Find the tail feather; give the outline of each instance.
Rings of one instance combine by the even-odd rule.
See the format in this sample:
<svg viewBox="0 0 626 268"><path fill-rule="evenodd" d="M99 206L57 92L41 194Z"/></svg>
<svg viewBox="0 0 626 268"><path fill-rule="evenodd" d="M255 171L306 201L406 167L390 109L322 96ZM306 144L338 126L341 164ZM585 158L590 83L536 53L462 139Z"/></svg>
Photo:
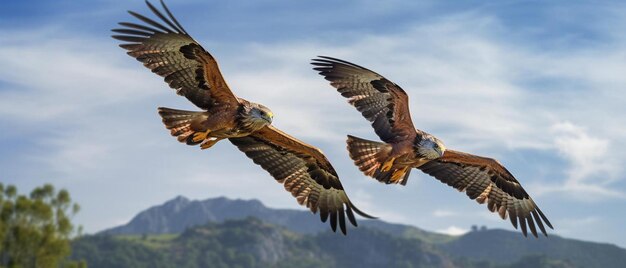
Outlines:
<svg viewBox="0 0 626 268"><path fill-rule="evenodd" d="M203 112L199 112L179 110L162 107L158 108L158 114L162 117L162 122L165 124L166 128L170 130L171 135L177 137L178 142L184 142L189 145L196 145L202 143L207 137L205 132L199 131L193 128L193 124L206 119L206 114ZM207 148L209 148L203 145L203 149Z"/></svg>
<svg viewBox="0 0 626 268"><path fill-rule="evenodd" d="M410 175L410 173L412 169L408 169L405 173L401 181L400 182L401 185L405 186L408 180L408 178Z"/></svg>
<svg viewBox="0 0 626 268"><path fill-rule="evenodd" d="M368 140L348 135L347 146L350 156L354 162L365 175L375 178L379 181L387 184L398 183L405 186L410 173L411 168L401 168L393 166L388 170L383 170L383 164L389 160L389 154L391 151L391 145L385 143Z"/></svg>
<svg viewBox="0 0 626 268"><path fill-rule="evenodd" d="M347 146L350 156L354 162L365 175L373 176L377 170L381 167L382 161L386 159L388 154L391 150L391 146L385 143L372 141L363 139L349 135L348 134Z"/></svg>

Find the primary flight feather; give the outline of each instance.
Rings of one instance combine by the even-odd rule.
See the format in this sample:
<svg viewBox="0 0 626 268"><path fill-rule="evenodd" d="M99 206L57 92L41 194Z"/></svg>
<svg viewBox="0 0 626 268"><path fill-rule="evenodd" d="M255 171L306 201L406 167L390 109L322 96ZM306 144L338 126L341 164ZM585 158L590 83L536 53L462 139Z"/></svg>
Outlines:
<svg viewBox="0 0 626 268"><path fill-rule="evenodd" d="M553 228L547 218L511 173L497 161L493 159L447 149L442 141L431 135L414 127L409 111L408 96L401 87L382 76L368 69L346 61L329 57L321 56L312 61L315 70L327 79L334 88L370 122L375 132L383 142L371 141L348 135L348 151L354 162L364 174L386 184L399 183L405 186L412 168L417 168L446 184L466 193L468 197L482 204L487 203L488 210L498 213L502 219L509 218L514 227L520 226L523 234L527 236L527 227L536 238L538 227L543 234L547 235L544 225Z"/></svg>
<svg viewBox="0 0 626 268"><path fill-rule="evenodd" d="M188 34L161 0L165 15L150 3L146 1L149 8L159 18L159 22L129 10L131 15L143 22L143 24L123 22L119 24L124 28L113 29L117 34L111 37L125 42L121 47L128 50L127 54L135 58L153 72L163 77L170 87L204 111L186 111L160 107L158 111L167 129L181 142L191 145L199 145L203 149L209 148L222 139L227 139L250 158L268 172L292 194L300 205L304 205L314 213L319 211L321 220L325 223L329 217L331 228L335 231L338 225L343 233L346 234L346 219L356 227L355 213L367 218L373 218L354 207L346 194L336 172L328 160L320 150L280 131L272 126L273 114L267 107L235 96L225 81L213 56Z"/></svg>

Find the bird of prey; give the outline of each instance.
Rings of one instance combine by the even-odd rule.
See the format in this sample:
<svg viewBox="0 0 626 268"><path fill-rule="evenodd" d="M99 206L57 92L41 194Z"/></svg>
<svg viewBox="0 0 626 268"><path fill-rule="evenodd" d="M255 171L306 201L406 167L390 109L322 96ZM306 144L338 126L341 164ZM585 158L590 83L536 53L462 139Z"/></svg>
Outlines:
<svg viewBox="0 0 626 268"><path fill-rule="evenodd" d="M508 216L515 229L520 224L523 235L527 236L527 226L535 237L537 236L536 224L543 234L547 236L544 224L553 229L550 222L512 174L496 160L453 150L447 150L442 141L430 134L415 128L411 119L407 94L401 87L377 73L352 63L331 57L322 56L312 60L313 69L317 71L368 120L383 143L350 136L347 140L349 155L363 173L387 184L406 184L412 168L417 168L446 184L466 193L469 197L481 204L486 203L490 211L497 212L503 220Z"/></svg>
<svg viewBox="0 0 626 268"><path fill-rule="evenodd" d="M250 158L268 172L292 194L300 205L304 205L314 213L320 212L320 218L325 223L329 217L331 228L336 231L338 223L342 232L346 234L346 216L352 225L357 226L354 212L366 218L373 218L355 207L346 194L336 172L329 161L320 150L289 135L272 126L273 113L266 107L235 96L225 81L213 56L188 34L161 0L165 14L146 1L149 8L160 19L161 23L129 10L131 15L143 22L143 24L124 22L119 23L123 28L113 29L113 38L126 42L120 45L130 56L134 57L153 72L163 77L170 87L204 111L186 111L160 107L158 111L166 127L180 142L206 149L223 139L227 139Z"/></svg>

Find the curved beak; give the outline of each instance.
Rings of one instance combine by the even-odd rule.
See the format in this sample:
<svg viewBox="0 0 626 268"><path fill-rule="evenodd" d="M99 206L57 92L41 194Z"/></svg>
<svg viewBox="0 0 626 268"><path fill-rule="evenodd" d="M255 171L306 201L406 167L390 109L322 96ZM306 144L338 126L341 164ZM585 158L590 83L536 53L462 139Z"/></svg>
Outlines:
<svg viewBox="0 0 626 268"><path fill-rule="evenodd" d="M264 115L263 118L265 120L269 123L271 123L273 119L273 113L269 112L268 111L267 115Z"/></svg>
<svg viewBox="0 0 626 268"><path fill-rule="evenodd" d="M440 155L440 157L443 157L445 153L446 149L446 147L442 145L440 145L439 150L437 150Z"/></svg>

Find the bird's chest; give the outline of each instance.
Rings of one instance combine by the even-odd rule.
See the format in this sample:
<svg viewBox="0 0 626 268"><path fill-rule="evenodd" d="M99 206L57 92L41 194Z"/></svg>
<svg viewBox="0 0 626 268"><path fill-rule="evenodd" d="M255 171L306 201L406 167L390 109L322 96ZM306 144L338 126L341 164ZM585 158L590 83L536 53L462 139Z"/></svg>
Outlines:
<svg viewBox="0 0 626 268"><path fill-rule="evenodd" d="M233 130L233 135L236 135L238 137L247 136L254 132L255 132L268 125L269 124L265 121L252 119L248 117L238 117L237 119L236 126Z"/></svg>
<svg viewBox="0 0 626 268"><path fill-rule="evenodd" d="M392 156L396 158L409 158L413 157L414 154L413 145L411 142L399 142L401 143L396 143L392 144L391 156Z"/></svg>
<svg viewBox="0 0 626 268"><path fill-rule="evenodd" d="M405 166L418 167L424 164L429 161L429 160L421 155L416 151L412 142L404 142L398 143L393 145L392 153L390 154L396 158L395 163L401 165Z"/></svg>
<svg viewBox="0 0 626 268"><path fill-rule="evenodd" d="M245 129L239 121L238 114L236 110L232 109L228 109L228 107L218 107L208 111L209 117L204 123L205 124L205 128L211 131L211 136L221 138L240 137L249 135L251 132Z"/></svg>

